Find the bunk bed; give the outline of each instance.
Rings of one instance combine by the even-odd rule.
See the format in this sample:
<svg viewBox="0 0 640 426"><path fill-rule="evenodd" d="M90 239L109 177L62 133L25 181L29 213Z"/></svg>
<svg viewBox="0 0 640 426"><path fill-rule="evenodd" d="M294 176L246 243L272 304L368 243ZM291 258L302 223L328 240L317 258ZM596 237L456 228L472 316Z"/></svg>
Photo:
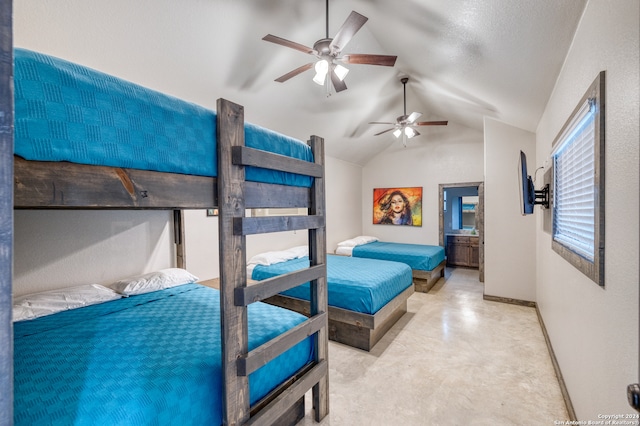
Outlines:
<svg viewBox="0 0 640 426"><path fill-rule="evenodd" d="M405 263L331 255L327 255L327 272L329 315L329 339L361 349L370 351L385 334L407 311L407 300L414 292L411 269ZM297 257L287 255L296 249L255 255L249 262L247 273L253 280L262 281L287 274L309 266L309 258L303 254ZM265 300L269 303L292 309L305 315L309 315L309 283L284 291Z"/></svg>
<svg viewBox="0 0 640 426"><path fill-rule="evenodd" d="M243 107L219 98L214 112L67 61L34 52L15 49L15 108L14 209L173 209L179 267L183 265L182 209L219 209L220 292L190 283L166 291L172 294L162 304L185 297L198 300L208 319L219 310L220 335L212 338L221 345L222 402L210 401L211 405L220 404L222 424L295 424L304 414L304 394L311 389L316 422L328 414L328 331L326 273L326 249L323 139L313 135L307 144L245 122ZM267 285L247 287L246 266L246 235L309 229L310 267ZM249 331L262 327L252 313L272 307L261 300L310 280L312 297L310 317L294 323L260 341L250 338ZM278 381L263 399L250 389L249 377L287 352L307 343L310 361ZM245 216L245 208L308 208L309 216L292 219L284 217L254 218ZM82 309L99 310L115 304L132 304L140 295ZM33 335L28 329L40 325L16 325L17 336ZM151 388L166 386L161 376ZM209 326L210 333L217 333L215 320ZM56 315L39 323L57 322ZM27 350L19 341L16 351ZM99 324L98 320L90 319L90 324Z"/></svg>
<svg viewBox="0 0 640 426"><path fill-rule="evenodd" d="M411 267L415 281L415 290L421 292L428 292L444 274L446 261L444 247L419 244L409 244L379 241L377 237L365 236L358 236L338 243L335 253L340 255L401 262L405 263Z"/></svg>

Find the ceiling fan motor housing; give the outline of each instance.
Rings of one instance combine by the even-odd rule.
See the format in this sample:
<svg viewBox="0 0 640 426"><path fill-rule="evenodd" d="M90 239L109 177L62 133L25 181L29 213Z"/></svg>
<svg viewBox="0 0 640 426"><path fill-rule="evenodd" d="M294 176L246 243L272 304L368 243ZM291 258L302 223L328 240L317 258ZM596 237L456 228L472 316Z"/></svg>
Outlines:
<svg viewBox="0 0 640 426"><path fill-rule="evenodd" d="M317 55L323 57L327 56L331 57L335 57L338 52L332 53L330 45L333 39L329 38L325 38L319 40L315 42L313 48L317 53Z"/></svg>

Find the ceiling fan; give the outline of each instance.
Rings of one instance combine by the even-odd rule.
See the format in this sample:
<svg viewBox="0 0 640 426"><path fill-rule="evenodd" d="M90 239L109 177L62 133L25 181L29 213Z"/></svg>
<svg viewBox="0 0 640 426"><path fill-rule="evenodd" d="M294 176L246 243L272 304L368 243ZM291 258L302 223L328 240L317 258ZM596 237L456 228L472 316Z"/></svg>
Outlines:
<svg viewBox="0 0 640 426"><path fill-rule="evenodd" d="M301 51L316 57L317 61L303 65L279 77L275 81L284 82L313 67L316 72L313 81L320 85L325 85L329 96L331 84L334 88L338 92L348 89L344 80L349 70L341 64L360 64L390 66L394 66L397 57L386 55L358 54L342 54L342 50L368 19L353 10L333 39L329 37L329 1L326 0L326 37L315 42L313 48L269 34L265 36L263 40Z"/></svg>
<svg viewBox="0 0 640 426"><path fill-rule="evenodd" d="M407 115L406 108L406 84L410 78L407 77L403 77L399 80L403 83L404 99L404 114L396 118L396 123L388 122L371 122L368 124L383 124L392 125L394 126L373 135L376 136L392 131L394 136L398 139L402 134L403 138L403 144L406 148L406 140L414 137L420 135L420 134L415 127L420 126L447 125L449 121L432 121L416 122L416 120L423 114L419 112L413 112L409 115Z"/></svg>

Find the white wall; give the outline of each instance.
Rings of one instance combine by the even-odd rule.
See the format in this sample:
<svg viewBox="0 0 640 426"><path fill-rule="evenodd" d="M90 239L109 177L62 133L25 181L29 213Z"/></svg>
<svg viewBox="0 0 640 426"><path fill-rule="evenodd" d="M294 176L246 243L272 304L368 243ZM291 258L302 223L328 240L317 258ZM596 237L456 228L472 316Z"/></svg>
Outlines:
<svg viewBox="0 0 640 426"><path fill-rule="evenodd" d="M521 149L527 156L527 166L529 174L533 176L537 167L534 163L535 159L535 134L486 117L484 122L485 148L485 275L485 295L528 301L535 301L535 268L536 256L535 219L534 215L522 216L519 205L520 199L520 190L518 176L519 154ZM534 214L540 215L540 206L535 206ZM543 180L540 172L538 182Z"/></svg>
<svg viewBox="0 0 640 426"><path fill-rule="evenodd" d="M68 286L93 283L106 284L128 276L175 266L175 248L173 244L171 212L165 211L75 211L50 210L15 210L14 256L14 296Z"/></svg>
<svg viewBox="0 0 640 426"><path fill-rule="evenodd" d="M334 251L338 242L351 238L362 230L362 208L361 201L362 179L362 166L356 165L332 158L327 156L326 160L327 234L327 248L328 252Z"/></svg>
<svg viewBox="0 0 640 426"><path fill-rule="evenodd" d="M454 124L450 122L449 126L421 131L422 135L410 140L406 148L390 134L381 137L389 137L390 147L370 161L362 170L362 234L379 237L383 241L439 245L439 184L445 184L483 181L483 137L481 132ZM422 227L383 225L373 225L373 188L410 187L419 187L423 187L422 211L423 209Z"/></svg>
<svg viewBox="0 0 640 426"><path fill-rule="evenodd" d="M590 0L578 28L573 43L537 130L537 162L542 163L549 157L553 140L589 86L601 70L606 70L605 235L605 289L601 288L552 251L550 236L542 231L541 217L537 217L537 301L578 418L582 420L595 420L599 414L632 413L626 399L626 385L638 382L639 262L639 107L639 4L637 0L620 0L614 1Z"/></svg>

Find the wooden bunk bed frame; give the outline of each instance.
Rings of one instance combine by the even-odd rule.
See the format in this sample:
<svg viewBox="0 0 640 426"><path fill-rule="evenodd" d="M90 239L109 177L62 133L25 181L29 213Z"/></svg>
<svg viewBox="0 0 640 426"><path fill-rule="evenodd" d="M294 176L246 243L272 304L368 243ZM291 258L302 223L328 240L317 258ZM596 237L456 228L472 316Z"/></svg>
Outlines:
<svg viewBox="0 0 640 426"><path fill-rule="evenodd" d="M13 235L13 102L13 61L12 0L0 0L0 7L0 425L13 425L13 337L12 314Z"/></svg>
<svg viewBox="0 0 640 426"><path fill-rule="evenodd" d="M13 363L11 310L12 302L12 259L13 209L174 209L178 250L178 266L184 266L181 209L219 208L220 283L222 324L224 398L223 403L223 421L225 425L254 424L294 424L304 416L304 395L311 388L315 420L320 422L329 412L328 375L328 329L326 273L326 249L324 167L324 147L322 138L313 135L309 142L315 159L313 163L244 147L244 109L222 98L217 101L218 178L213 178L59 162L27 161L13 155L13 94L12 89L11 2L3 1L0 12L2 36L9 35L9 45L2 44L0 98L0 174L0 207L2 214L0 224L0 342L0 424L13 424ZM297 230L308 229L311 268L252 286L247 286L246 266L246 235ZM247 306L308 281L312 283L311 314L308 320L252 351L248 351ZM314 361L261 401L250 408L248 382L248 375L310 335L314 340ZM265 168L314 177L311 188L296 187L244 181L245 165ZM245 208L308 207L309 216L254 218L245 217Z"/></svg>

